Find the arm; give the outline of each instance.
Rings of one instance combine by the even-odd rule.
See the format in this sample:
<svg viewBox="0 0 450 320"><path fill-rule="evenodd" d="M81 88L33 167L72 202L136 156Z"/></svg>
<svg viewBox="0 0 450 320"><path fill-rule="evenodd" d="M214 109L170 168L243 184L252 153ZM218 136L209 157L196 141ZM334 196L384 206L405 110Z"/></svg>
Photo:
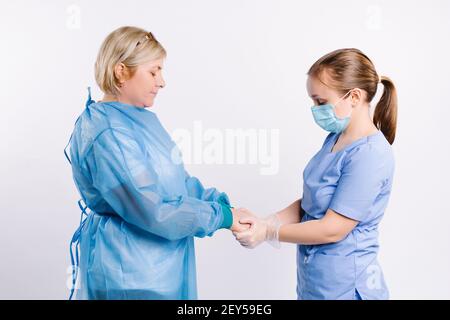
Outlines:
<svg viewBox="0 0 450 320"><path fill-rule="evenodd" d="M280 227L279 234L280 241L311 245L339 242L343 239L362 221L366 221L370 216L372 206L383 187L386 174L386 168L389 168L390 158L384 154L380 154L377 148L373 148L368 144L355 149L347 158L343 166L341 175L328 209L323 218L318 220L313 220L298 224L288 225Z"/></svg>
<svg viewBox="0 0 450 320"><path fill-rule="evenodd" d="M193 197L169 193L161 191L158 175L144 151L134 137L132 132L122 129L109 129L102 133L95 141L86 160L93 185L98 191L114 212L127 222L147 231L170 240L175 240L190 236L204 237L210 235L218 229L225 227L229 228L233 222L230 211L225 211L219 203L201 200ZM227 222L226 227L223 222Z"/></svg>
<svg viewBox="0 0 450 320"><path fill-rule="evenodd" d="M339 214L329 208L324 217L318 220L313 220L302 223L298 223L281 226L279 232L279 241L308 245L313 245L340 242L343 239L355 228L358 223L358 221L351 219Z"/></svg>
<svg viewBox="0 0 450 320"><path fill-rule="evenodd" d="M324 217L318 220L314 220L299 224L282 226L279 231L279 235L280 241L290 242L302 244L321 244L338 242L345 238L361 221L366 221L370 216L372 206L385 184L386 168L389 168L389 162L390 158L384 154L380 154L377 148L373 148L369 143L356 149L348 155L344 163L338 185L336 188L328 209Z"/></svg>
<svg viewBox="0 0 450 320"><path fill-rule="evenodd" d="M217 202L225 204L229 206L230 202L228 197L226 193L218 191L216 188L205 188L198 178L191 176L185 171L186 178L185 179L186 188L189 196L202 200L206 201L210 201Z"/></svg>
<svg viewBox="0 0 450 320"><path fill-rule="evenodd" d="M380 154L379 150L368 144L356 149L349 155L343 166L341 175L328 209L322 219L309 221L302 223L287 224L281 225L277 219L265 220L252 217L241 221L252 224L249 231L237 233L236 238L245 246L252 248L265 240L276 240L300 244L311 245L333 243L338 242L345 238L359 223L370 219L372 205L392 175L392 158L385 154ZM293 210L287 210L292 213L283 215L293 217Z"/></svg>
<svg viewBox="0 0 450 320"><path fill-rule="evenodd" d="M282 225L287 224L292 224L299 223L301 220L303 216L304 212L302 208L301 207L301 199L299 199L294 202L284 209L276 213Z"/></svg>
<svg viewBox="0 0 450 320"><path fill-rule="evenodd" d="M231 221L227 220L224 224L226 228L231 225L230 230L234 232L240 232L248 229L250 225L246 224L241 224L239 220L246 217L244 213L231 207L229 199L227 194L219 191L215 188L205 188L198 178L191 176L185 171L186 176L185 181L186 186L189 196L205 201L218 202L221 206L223 211L232 212L228 217Z"/></svg>
<svg viewBox="0 0 450 320"><path fill-rule="evenodd" d="M357 221L347 218L330 209L329 208L324 217L319 220L313 220L302 223L281 224L280 219L261 219L251 216L240 221L251 225L249 229L241 232L233 232L236 238L244 247L253 248L264 241L270 241L274 243L275 247L279 247L279 241L300 244L313 245L331 243L337 242L346 237L349 232L359 223ZM245 212L247 209L240 209Z"/></svg>

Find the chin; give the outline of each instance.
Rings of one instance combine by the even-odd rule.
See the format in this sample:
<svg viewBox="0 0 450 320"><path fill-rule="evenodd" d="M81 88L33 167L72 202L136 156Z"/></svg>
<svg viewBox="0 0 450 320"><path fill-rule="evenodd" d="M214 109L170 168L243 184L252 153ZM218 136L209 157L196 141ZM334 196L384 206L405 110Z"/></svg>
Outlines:
<svg viewBox="0 0 450 320"><path fill-rule="evenodd" d="M144 103L144 108L149 108L153 106L153 99L152 101L148 101Z"/></svg>

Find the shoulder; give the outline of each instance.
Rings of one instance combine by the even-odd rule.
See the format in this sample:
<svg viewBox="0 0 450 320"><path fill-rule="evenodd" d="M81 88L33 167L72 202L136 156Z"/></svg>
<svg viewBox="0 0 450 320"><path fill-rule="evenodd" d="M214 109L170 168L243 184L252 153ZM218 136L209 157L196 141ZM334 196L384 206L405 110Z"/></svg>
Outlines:
<svg viewBox="0 0 450 320"><path fill-rule="evenodd" d="M110 108L104 103L94 103L88 106L81 115L75 128L83 132L83 136L93 141L97 139L106 132L111 132L128 135L132 138L135 134L133 122L115 109L116 108Z"/></svg>
<svg viewBox="0 0 450 320"><path fill-rule="evenodd" d="M365 167L372 170L384 170L388 172L393 170L395 163L392 147L381 132L377 133L362 140L362 142L346 152L343 163L343 166L358 166Z"/></svg>
<svg viewBox="0 0 450 320"><path fill-rule="evenodd" d="M126 144L131 145L138 145L139 138L138 138L131 122L124 117L116 114L115 109L108 107L101 103L94 103L84 110L76 124L74 130L74 135L73 137L79 147L81 157L86 156L92 150L92 146L96 144L104 147L108 146L112 148L117 145L122 145Z"/></svg>

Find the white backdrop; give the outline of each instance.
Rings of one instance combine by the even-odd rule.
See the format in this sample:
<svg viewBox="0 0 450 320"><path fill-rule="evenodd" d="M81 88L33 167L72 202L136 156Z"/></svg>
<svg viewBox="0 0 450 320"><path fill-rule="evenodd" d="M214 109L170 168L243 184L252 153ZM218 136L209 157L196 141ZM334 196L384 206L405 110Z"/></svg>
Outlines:
<svg viewBox="0 0 450 320"><path fill-rule="evenodd" d="M222 133L240 129L263 130L279 130L278 150L272 149L279 168L274 175L261 174L262 163L209 164L203 161L186 165L190 173L199 177L205 184L226 191L236 206L246 206L262 216L278 210L300 197L302 190L301 173L307 162L320 147L326 133L314 124L305 87L306 70L320 56L336 48L357 47L371 57L379 73L391 77L397 86L399 97L399 117L397 138L395 142L396 170L393 193L380 230L380 259L393 299L450 299L450 242L449 169L450 157L448 125L450 116L449 94L450 90L450 1L312 1L172 1L7 1L0 4L1 62L0 93L1 108L0 299L66 299L68 294L69 241L79 221L78 196L63 151L77 116L83 111L87 85L93 86L93 99L102 98L93 76L93 66L99 46L108 33L121 25L135 25L152 31L169 52L165 65L166 88L161 91L153 108L169 132L184 129L194 132L195 123ZM220 230L213 238L196 239L199 297L203 299L295 299L296 275L295 245L285 245L278 252L265 244L254 250L242 249L227 230Z"/></svg>

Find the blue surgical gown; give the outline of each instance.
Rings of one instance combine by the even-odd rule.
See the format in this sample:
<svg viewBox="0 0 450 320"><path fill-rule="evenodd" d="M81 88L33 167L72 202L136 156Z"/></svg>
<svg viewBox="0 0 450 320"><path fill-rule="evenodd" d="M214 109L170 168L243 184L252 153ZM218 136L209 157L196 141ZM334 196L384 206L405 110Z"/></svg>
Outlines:
<svg viewBox="0 0 450 320"><path fill-rule="evenodd" d="M80 251L76 299L197 299L194 237L210 236L218 229L223 227L227 218L224 207L229 205L228 197L214 188L205 189L197 178L188 175L179 159L179 150L152 111L118 102L95 102L91 100L77 121L71 139L70 157L74 181L83 200L90 211L77 234Z"/></svg>
<svg viewBox="0 0 450 320"><path fill-rule="evenodd" d="M382 133L379 131L374 134L355 141L338 152L331 151L340 134L329 133L320 151L308 162L303 174L303 196L300 207L305 211L302 222L323 218L329 208L342 215L357 221L357 226L342 240L336 243L317 245L297 245L297 299L343 299L350 300L359 297L363 299L388 299L388 290L377 257L379 248L378 237L378 228L385 211L391 191L394 171L394 159L392 149Z"/></svg>

